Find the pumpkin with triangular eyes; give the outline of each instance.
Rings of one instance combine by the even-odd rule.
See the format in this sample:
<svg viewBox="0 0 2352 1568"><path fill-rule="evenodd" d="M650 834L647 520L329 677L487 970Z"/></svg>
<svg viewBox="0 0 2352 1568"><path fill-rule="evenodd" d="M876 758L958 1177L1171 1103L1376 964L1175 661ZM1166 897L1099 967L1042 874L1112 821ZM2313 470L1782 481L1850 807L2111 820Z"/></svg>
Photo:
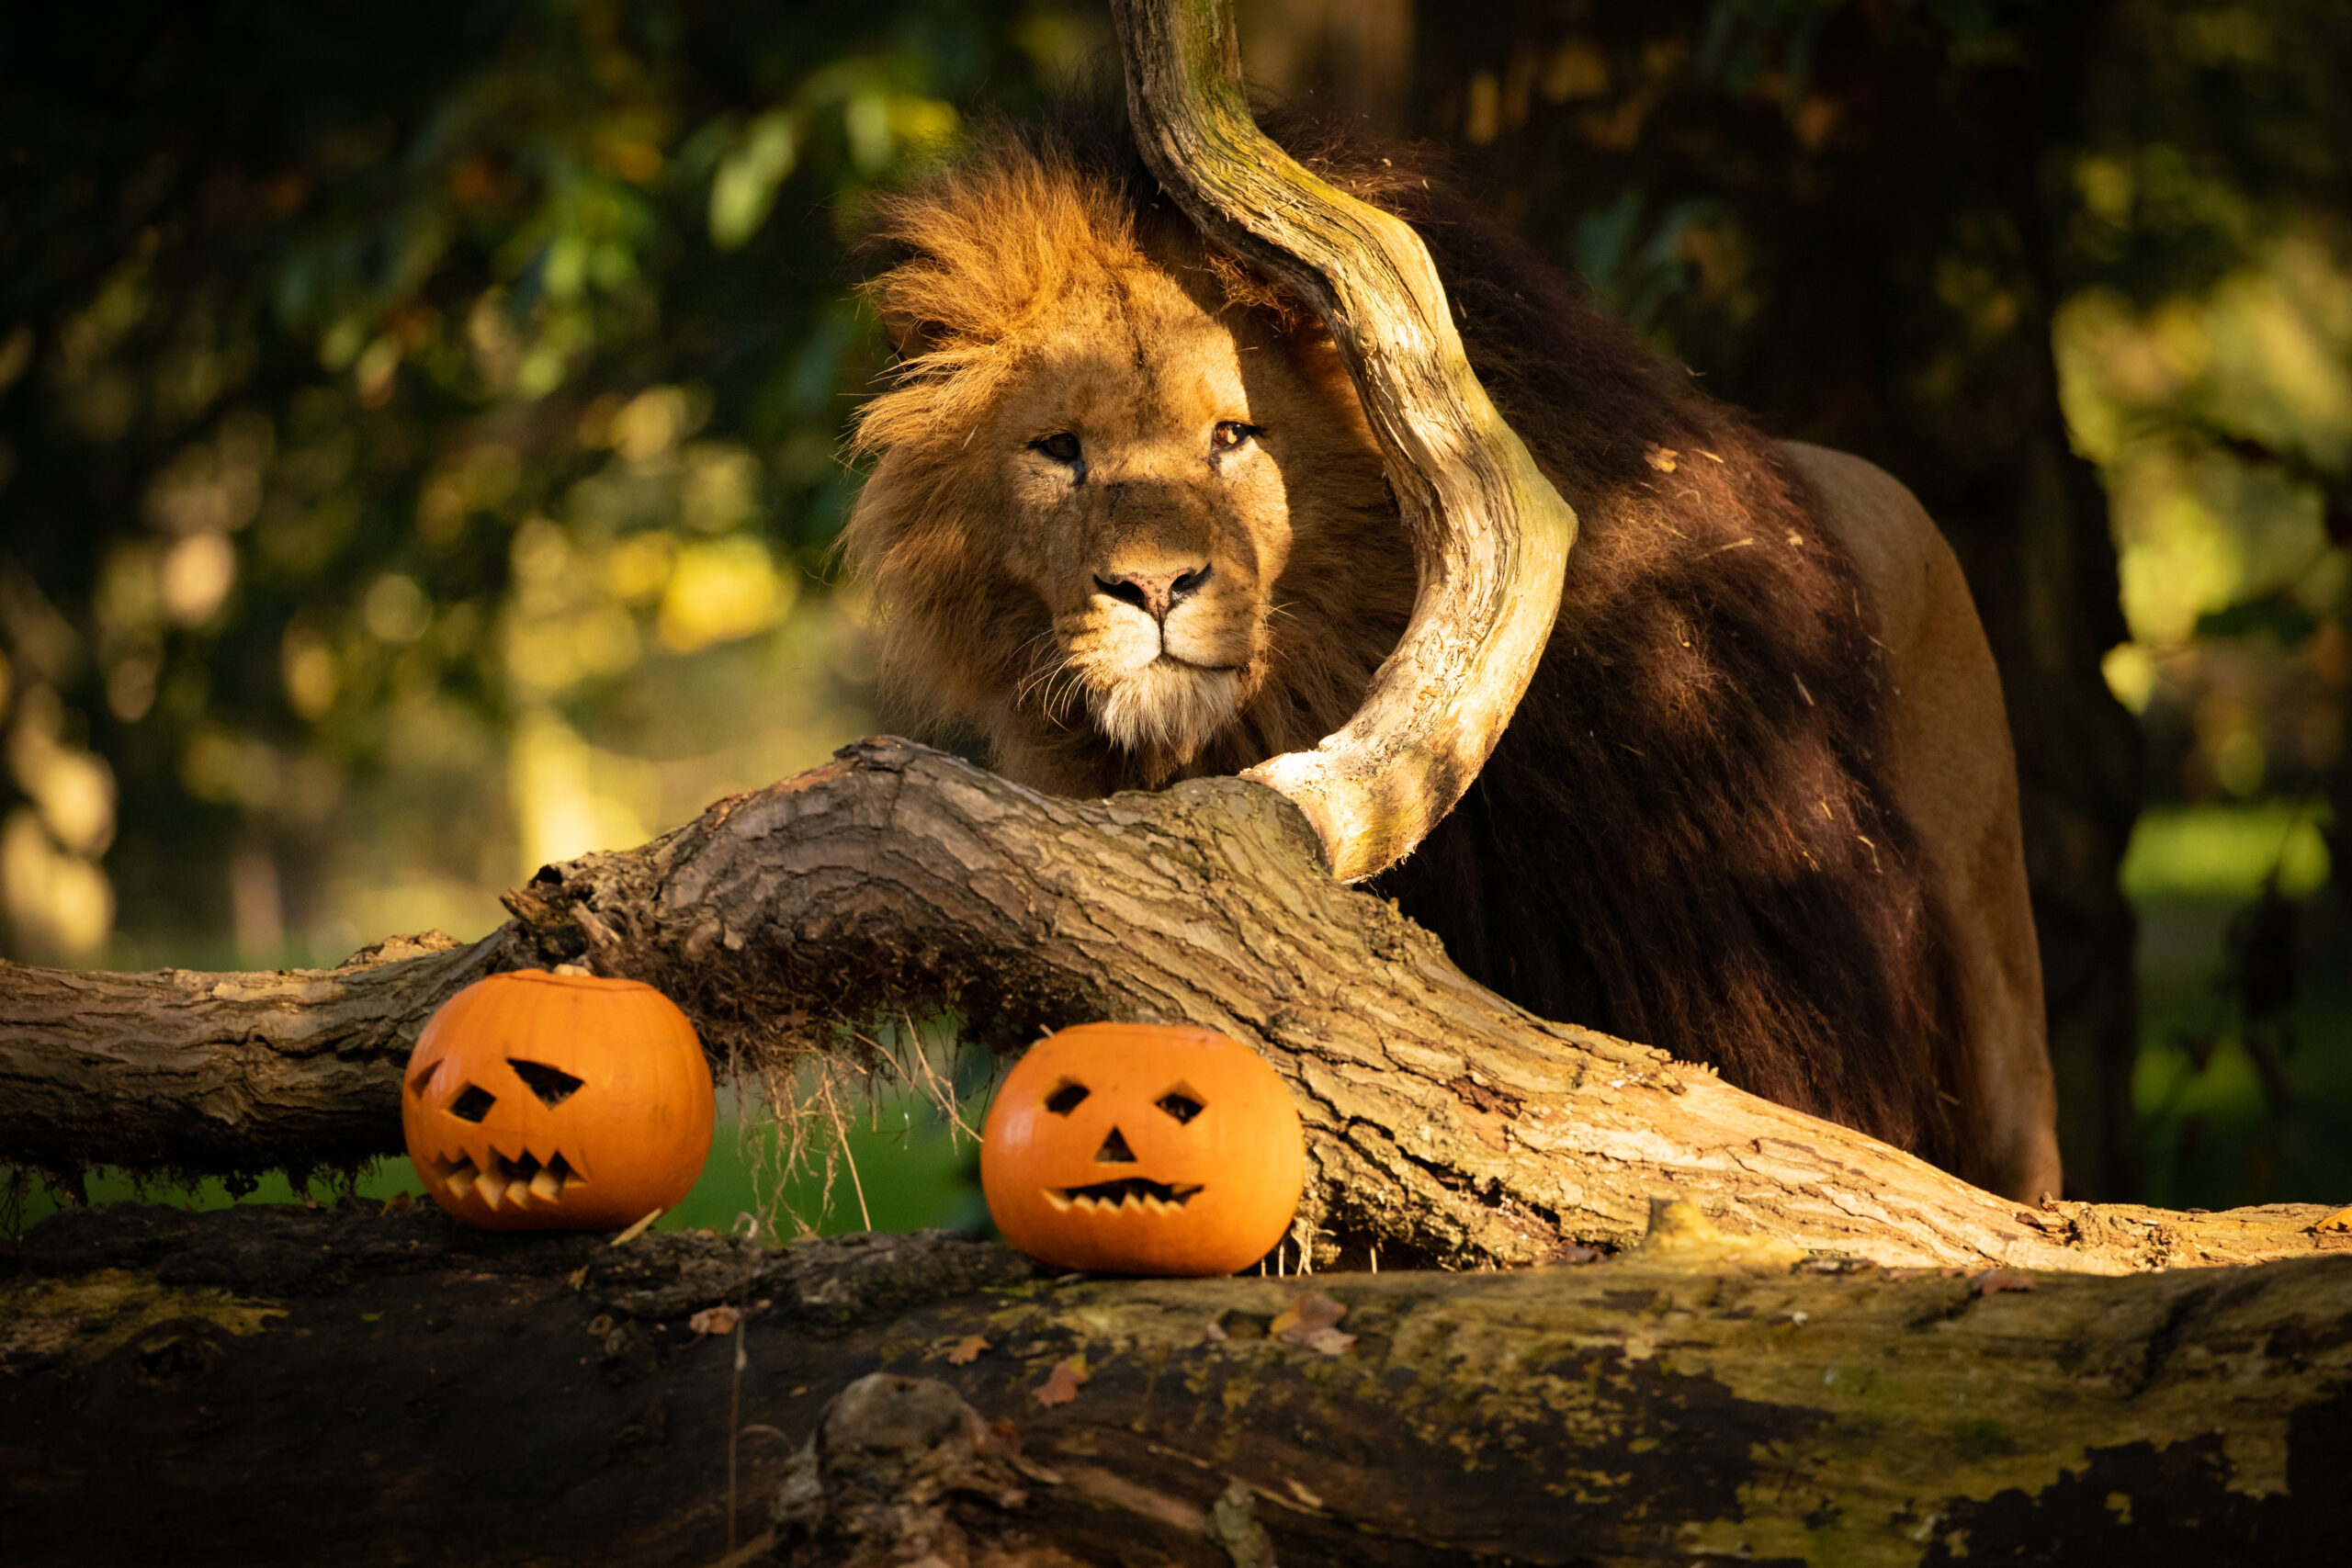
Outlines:
<svg viewBox="0 0 2352 1568"><path fill-rule="evenodd" d="M404 1080L401 1101L405 1145L426 1190L442 1209L470 1224L491 1230L619 1230L683 1201L703 1168L714 1133L715 1092L706 1056L689 1021L662 993L639 982L577 973L524 970L492 976L456 994L431 1018L416 1043Z"/></svg>
<svg viewBox="0 0 2352 1568"><path fill-rule="evenodd" d="M1286 1235L1301 1193L1305 1170L1303 1132L1288 1089L1249 1047L1206 1030L1180 1026L1095 1023L1061 1031L1031 1046L1001 1087L984 1125L980 1159L983 1188L991 1214L1012 1246L1051 1266L1103 1272L1170 1276L1229 1274L1260 1260Z"/></svg>

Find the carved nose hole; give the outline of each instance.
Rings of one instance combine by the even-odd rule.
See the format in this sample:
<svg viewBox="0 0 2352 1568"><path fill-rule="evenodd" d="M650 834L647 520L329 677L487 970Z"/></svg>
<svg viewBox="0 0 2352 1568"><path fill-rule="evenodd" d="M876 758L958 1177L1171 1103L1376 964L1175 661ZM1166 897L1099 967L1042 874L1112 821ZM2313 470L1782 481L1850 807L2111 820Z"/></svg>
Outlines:
<svg viewBox="0 0 2352 1568"><path fill-rule="evenodd" d="M494 1095L476 1085L468 1084L451 1103L449 1110L452 1114L469 1122L481 1123L496 1101Z"/></svg>
<svg viewBox="0 0 2352 1568"><path fill-rule="evenodd" d="M1090 1091L1084 1085L1070 1081L1065 1081L1055 1089L1045 1100L1045 1108L1054 1114L1066 1117L1089 1097Z"/></svg>
<svg viewBox="0 0 2352 1568"><path fill-rule="evenodd" d="M560 1105L583 1086L584 1080L547 1064L523 1059L510 1058L509 1063L516 1074L543 1103L551 1108Z"/></svg>
<svg viewBox="0 0 2352 1568"><path fill-rule="evenodd" d="M1136 1163L1136 1158L1128 1146L1120 1131L1114 1127L1094 1157L1096 1163Z"/></svg>

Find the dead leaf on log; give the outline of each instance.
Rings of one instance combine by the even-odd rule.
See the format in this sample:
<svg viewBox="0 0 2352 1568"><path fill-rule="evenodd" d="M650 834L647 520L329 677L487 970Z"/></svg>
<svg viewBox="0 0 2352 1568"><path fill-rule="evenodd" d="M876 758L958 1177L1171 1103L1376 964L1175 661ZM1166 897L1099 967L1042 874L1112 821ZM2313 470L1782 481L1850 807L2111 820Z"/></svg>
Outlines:
<svg viewBox="0 0 2352 1568"><path fill-rule="evenodd" d="M946 1358L950 1364L958 1366L968 1365L990 1348L989 1341L978 1335L970 1335L959 1339L948 1352Z"/></svg>
<svg viewBox="0 0 2352 1568"><path fill-rule="evenodd" d="M1073 1401L1077 1396L1079 1390L1090 1378L1082 1358L1065 1358L1056 1363L1046 1382L1032 1392L1032 1397L1042 1406L1048 1408Z"/></svg>
<svg viewBox="0 0 2352 1568"><path fill-rule="evenodd" d="M2309 1228L2312 1234L2340 1234L2352 1233L2352 1207L2346 1207L2324 1217L2312 1224Z"/></svg>
<svg viewBox="0 0 2352 1568"><path fill-rule="evenodd" d="M1295 1339L1315 1328L1335 1325L1348 1311L1344 1304L1320 1292L1303 1292L1294 1297L1291 1304L1271 1321L1269 1331L1272 1336Z"/></svg>
<svg viewBox="0 0 2352 1568"><path fill-rule="evenodd" d="M1355 1343L1355 1336L1340 1332L1335 1325L1349 1311L1344 1304L1318 1292L1300 1293L1269 1325L1270 1337L1306 1346L1324 1354L1336 1356L1343 1353Z"/></svg>
<svg viewBox="0 0 2352 1568"><path fill-rule="evenodd" d="M698 1336L726 1335L734 1331L741 1315L734 1305L719 1304L695 1313L689 1318L688 1326Z"/></svg>

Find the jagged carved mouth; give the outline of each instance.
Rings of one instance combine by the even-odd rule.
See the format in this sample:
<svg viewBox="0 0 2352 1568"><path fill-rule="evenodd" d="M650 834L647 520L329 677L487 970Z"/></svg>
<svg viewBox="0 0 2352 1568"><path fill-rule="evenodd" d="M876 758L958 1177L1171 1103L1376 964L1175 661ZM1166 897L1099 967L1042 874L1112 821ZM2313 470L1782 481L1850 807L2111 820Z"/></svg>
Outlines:
<svg viewBox="0 0 2352 1568"><path fill-rule="evenodd" d="M1167 1184L1142 1178L1130 1177L1070 1188L1046 1188L1046 1196L1057 1211L1077 1208L1083 1212L1127 1212L1163 1213L1178 1210L1203 1189L1201 1184Z"/></svg>
<svg viewBox="0 0 2352 1568"><path fill-rule="evenodd" d="M585 1179L573 1170L560 1152L544 1163L527 1151L514 1160L492 1149L487 1168L480 1165L469 1155L435 1156L430 1162L428 1175L458 1197L476 1191L493 1207L503 1201L522 1208L533 1202L552 1202Z"/></svg>

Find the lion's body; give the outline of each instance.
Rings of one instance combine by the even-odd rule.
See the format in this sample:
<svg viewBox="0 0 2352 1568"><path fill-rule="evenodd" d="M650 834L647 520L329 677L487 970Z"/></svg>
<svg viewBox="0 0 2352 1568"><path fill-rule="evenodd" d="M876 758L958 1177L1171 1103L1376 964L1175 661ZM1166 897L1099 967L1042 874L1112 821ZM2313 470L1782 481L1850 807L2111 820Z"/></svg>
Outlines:
<svg viewBox="0 0 2352 1568"><path fill-rule="evenodd" d="M2052 1106L2006 726L1988 653L1951 553L1902 488L1858 460L1767 442L1584 306L1552 273L1395 163L1327 144L1301 150L1320 174L1414 221L1437 256L1479 375L1581 521L1546 659L1477 783L1383 888L1442 937L1465 970L1532 1010L1661 1044L1768 1097L1857 1126L2020 1197L2057 1187ZM862 437L881 457L845 538L880 607L886 719L1046 790L1087 795L1238 768L1311 744L1346 720L1410 614L1416 570L1355 393L1320 327L1263 282L1214 254L1165 206L1114 132L1040 145L1014 137L896 205L885 225L901 257L875 290L910 363L899 385L869 406Z"/></svg>
<svg viewBox="0 0 2352 1568"><path fill-rule="evenodd" d="M1977 1118L1974 1167L1984 1185L2027 1200L2060 1190L2055 1092L2046 1049L2041 976L2024 863L2016 773L1998 673L1957 558L1923 509L1904 487L1868 462L1815 446L1788 448L1823 503L1821 514L1851 557L1884 646L1894 803L1913 828L1932 893L1943 908L1954 964L1960 1036L1968 1043L1974 1092L1988 1110Z"/></svg>

